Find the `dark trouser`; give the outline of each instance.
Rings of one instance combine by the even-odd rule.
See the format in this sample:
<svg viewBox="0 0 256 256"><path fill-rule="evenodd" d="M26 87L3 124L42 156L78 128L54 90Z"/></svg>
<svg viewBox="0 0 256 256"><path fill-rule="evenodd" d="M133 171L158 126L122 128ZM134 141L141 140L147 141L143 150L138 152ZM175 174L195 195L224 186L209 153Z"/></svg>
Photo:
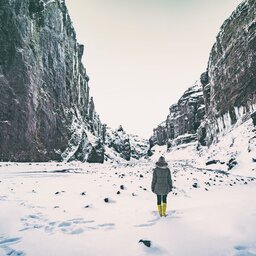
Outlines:
<svg viewBox="0 0 256 256"><path fill-rule="evenodd" d="M163 203L161 202L166 203L167 203L167 195L157 195L157 204L160 205Z"/></svg>

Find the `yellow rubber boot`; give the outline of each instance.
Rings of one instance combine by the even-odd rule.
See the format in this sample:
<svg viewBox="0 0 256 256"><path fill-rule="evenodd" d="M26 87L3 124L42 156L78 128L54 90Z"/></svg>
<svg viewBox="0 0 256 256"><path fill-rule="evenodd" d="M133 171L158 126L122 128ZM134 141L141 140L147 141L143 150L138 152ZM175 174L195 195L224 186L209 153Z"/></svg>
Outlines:
<svg viewBox="0 0 256 256"><path fill-rule="evenodd" d="M159 214L161 218L163 216L162 211L162 205L157 205Z"/></svg>
<svg viewBox="0 0 256 256"><path fill-rule="evenodd" d="M166 217L168 215L166 214L167 204L165 203L163 203L162 208L162 216Z"/></svg>

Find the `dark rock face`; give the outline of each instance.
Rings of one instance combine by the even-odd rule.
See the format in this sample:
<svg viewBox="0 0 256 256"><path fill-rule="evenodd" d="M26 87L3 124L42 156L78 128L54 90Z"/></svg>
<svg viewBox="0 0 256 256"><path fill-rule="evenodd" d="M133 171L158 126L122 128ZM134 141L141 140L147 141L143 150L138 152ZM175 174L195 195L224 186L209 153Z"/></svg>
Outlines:
<svg viewBox="0 0 256 256"><path fill-rule="evenodd" d="M235 123L247 120L250 115L256 108L256 23L255 19L256 13L256 2L253 0L247 0L242 3L223 24L220 32L210 54L207 71L201 77L201 82L203 86L204 97L206 109L206 120L204 124L206 131L205 143L208 144L215 140L218 134L222 134L229 130Z"/></svg>
<svg viewBox="0 0 256 256"><path fill-rule="evenodd" d="M256 126L256 111L252 113L251 116L254 126Z"/></svg>
<svg viewBox="0 0 256 256"><path fill-rule="evenodd" d="M150 147L152 147L157 144L158 145L165 145L167 142L168 138L167 134L167 130L166 121L165 121L158 125L158 127L153 130L153 136L149 139L150 145Z"/></svg>
<svg viewBox="0 0 256 256"><path fill-rule="evenodd" d="M160 124L154 131L153 135L150 139L150 144L151 148L154 144L162 145L168 144L168 147L185 143L188 143L197 139L196 132L203 118L204 114L204 103L202 87L199 85L195 85L187 90L179 100L177 104L172 105L170 108L170 113L167 117L166 121Z"/></svg>
<svg viewBox="0 0 256 256"><path fill-rule="evenodd" d="M137 159L139 159L147 155L147 151L149 148L149 144L147 140L143 139L136 135L128 134L125 131L121 125L118 129L114 130L108 127L105 129L104 138L104 142L108 147L112 149L118 153L120 157L128 161L132 158Z"/></svg>
<svg viewBox="0 0 256 256"><path fill-rule="evenodd" d="M218 140L218 136L227 133L235 124L238 125L251 117L255 126L256 122L255 112L256 110L256 23L255 19L256 15L256 0L247 0L242 2L227 20L223 24L210 54L207 70L201 75L200 80L203 90L203 95L193 97L193 91L187 90L177 104L171 105L168 119L156 128L153 135L150 139L150 146L167 144L168 148L181 143L186 143L195 139L199 141L199 145L208 146L213 142ZM197 132L197 138L192 137ZM185 140L181 136L185 134ZM186 136L192 135L191 139ZM153 152L149 151L150 155Z"/></svg>
<svg viewBox="0 0 256 256"><path fill-rule="evenodd" d="M76 35L66 8L64 1L60 0L53 1L45 0L26 0L20 1L0 0L0 88L0 160L9 161L38 161L57 160L77 158L83 161L96 162L103 162L104 154L103 143L99 140L102 136L102 125L94 107L93 99L90 99L88 83L89 79L81 60L83 53L84 47L76 42Z"/></svg>

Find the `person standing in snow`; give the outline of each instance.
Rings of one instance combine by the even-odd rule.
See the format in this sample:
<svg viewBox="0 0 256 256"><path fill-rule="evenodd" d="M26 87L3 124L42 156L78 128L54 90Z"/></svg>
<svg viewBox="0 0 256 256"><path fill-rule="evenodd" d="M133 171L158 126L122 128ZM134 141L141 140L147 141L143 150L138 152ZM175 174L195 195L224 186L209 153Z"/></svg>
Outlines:
<svg viewBox="0 0 256 256"><path fill-rule="evenodd" d="M172 185L172 181L170 169L168 168L168 164L163 156L162 155L156 163L156 167L153 170L153 175L151 187L152 192L156 194L157 196L157 206L160 217L164 216L164 217L168 216L166 215L167 201L167 197L168 193L172 190L173 186Z"/></svg>

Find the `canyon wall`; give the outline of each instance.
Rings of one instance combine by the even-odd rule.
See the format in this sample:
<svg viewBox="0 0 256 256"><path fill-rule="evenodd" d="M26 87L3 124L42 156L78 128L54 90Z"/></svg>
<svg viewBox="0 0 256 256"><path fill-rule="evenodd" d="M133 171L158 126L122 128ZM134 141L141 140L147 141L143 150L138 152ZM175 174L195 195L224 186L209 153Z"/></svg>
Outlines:
<svg viewBox="0 0 256 256"><path fill-rule="evenodd" d="M207 71L201 75L201 82L203 86L204 97L206 113L205 120L201 127L205 130L204 136L200 135L200 139L208 145L217 140L219 135L224 134L230 130L232 126L240 123L248 119L252 113L256 110L256 2L253 0L247 0L242 3L223 24L217 37L214 45L211 51L208 64Z"/></svg>
<svg viewBox="0 0 256 256"><path fill-rule="evenodd" d="M64 1L58 0L53 1L45 0L24 0L20 1L0 0L0 88L0 161L37 161L77 159L92 162L103 162L104 149L101 140L103 130L101 122L95 110L93 99L90 97L88 84L89 78L81 61L85 47L76 41L76 34L72 24ZM90 139L88 133L92 134Z"/></svg>
<svg viewBox="0 0 256 256"><path fill-rule="evenodd" d="M218 141L218 137L223 135L228 132L236 125L238 125L252 117L255 121L256 101L256 0L246 0L240 4L237 8L223 24L210 53L207 70L200 76L200 83L197 90L190 89L184 93L178 102L170 107L170 113L165 121L153 130L153 136L149 139L151 148L156 144L171 147L181 143L187 143L194 140L199 142L199 145L208 146L213 142Z"/></svg>
<svg viewBox="0 0 256 256"><path fill-rule="evenodd" d="M167 144L169 148L170 147L181 144L186 143L197 140L197 136L196 132L201 123L202 118L203 119L205 111L203 93L201 84L196 84L188 89L182 96L177 103L170 106L169 110L169 114L166 120L153 130L153 135L150 139L150 146L159 145L163 145Z"/></svg>

